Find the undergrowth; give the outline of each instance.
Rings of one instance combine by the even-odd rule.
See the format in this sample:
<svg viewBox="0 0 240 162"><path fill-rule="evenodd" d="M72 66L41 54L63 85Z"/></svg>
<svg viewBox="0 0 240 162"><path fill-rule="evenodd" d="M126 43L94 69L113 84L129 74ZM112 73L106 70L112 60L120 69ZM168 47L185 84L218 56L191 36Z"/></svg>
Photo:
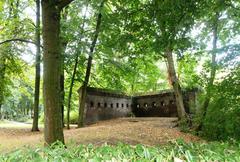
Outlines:
<svg viewBox="0 0 240 162"><path fill-rule="evenodd" d="M35 149L25 148L20 150L16 150L12 152L5 154L0 155L0 162L26 162L31 161L42 162L69 162L88 161L92 162L105 161L113 162L118 161L136 161L141 162L154 161L158 162L167 161L173 161L177 159L191 162L192 161L240 161L240 143L236 142L226 142L196 143L185 143L181 139L166 146L159 146L151 147L142 145L138 145L134 146L126 144L120 143L114 146L106 144L102 146L86 145L80 145L76 147L70 147L66 148L60 144L54 145L54 147L48 147Z"/></svg>

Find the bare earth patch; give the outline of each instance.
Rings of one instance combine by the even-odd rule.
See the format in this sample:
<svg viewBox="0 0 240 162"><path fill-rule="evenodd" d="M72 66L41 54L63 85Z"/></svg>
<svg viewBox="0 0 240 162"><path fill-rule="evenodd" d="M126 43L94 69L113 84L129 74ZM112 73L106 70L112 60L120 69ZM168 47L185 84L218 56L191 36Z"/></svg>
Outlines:
<svg viewBox="0 0 240 162"><path fill-rule="evenodd" d="M184 133L179 131L178 128L174 128L176 118L122 118L118 119L103 121L97 123L83 128L77 129L73 127L69 130L64 130L65 138L67 144L87 144L91 143L96 145L100 145L106 143L111 144L115 144L119 142L127 143L135 145L140 143L147 145L162 145L167 143L172 140L177 140L175 139L181 138L187 142L196 141L202 140L197 137L190 134ZM43 134L42 130L39 132L31 132L31 124L24 124L20 126L15 122L15 126L8 127L4 124L0 124L0 151L3 152L18 148L25 146L32 146L30 147L42 146L44 141L43 138Z"/></svg>

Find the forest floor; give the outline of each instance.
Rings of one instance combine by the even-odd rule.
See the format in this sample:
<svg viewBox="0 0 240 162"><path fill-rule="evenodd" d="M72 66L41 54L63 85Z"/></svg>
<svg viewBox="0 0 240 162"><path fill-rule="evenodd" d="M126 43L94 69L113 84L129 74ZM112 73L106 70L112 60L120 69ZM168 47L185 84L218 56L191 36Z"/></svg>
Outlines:
<svg viewBox="0 0 240 162"><path fill-rule="evenodd" d="M150 146L167 144L170 141L175 140L180 138L187 142L192 142L201 141L201 139L197 137L187 133L180 132L179 128L175 127L177 118L120 118L118 119L103 121L88 126L83 128L77 129L73 124L72 129L68 130L64 130L65 139L67 145L75 144L88 144L101 145L105 143L111 144L115 144L119 142L126 143L134 145L139 143ZM31 132L31 124L27 123L9 122L5 123L0 123L0 152L4 152L8 151L25 146L34 147L43 146L43 131L41 127L40 132Z"/></svg>

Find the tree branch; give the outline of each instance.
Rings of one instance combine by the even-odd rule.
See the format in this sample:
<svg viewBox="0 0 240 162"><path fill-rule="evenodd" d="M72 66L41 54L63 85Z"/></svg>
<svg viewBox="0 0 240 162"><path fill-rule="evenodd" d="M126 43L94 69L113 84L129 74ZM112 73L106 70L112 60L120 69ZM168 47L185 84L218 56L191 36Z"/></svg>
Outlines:
<svg viewBox="0 0 240 162"><path fill-rule="evenodd" d="M37 45L37 43L33 41L28 40L19 38L15 38L17 39L9 39L2 42L0 42L0 45L7 43L14 42L19 42L30 43L36 45ZM44 46L40 45L41 48L44 48L42 47Z"/></svg>
<svg viewBox="0 0 240 162"><path fill-rule="evenodd" d="M73 1L75 0L62 0L58 2L58 6L61 10L62 9L68 5Z"/></svg>

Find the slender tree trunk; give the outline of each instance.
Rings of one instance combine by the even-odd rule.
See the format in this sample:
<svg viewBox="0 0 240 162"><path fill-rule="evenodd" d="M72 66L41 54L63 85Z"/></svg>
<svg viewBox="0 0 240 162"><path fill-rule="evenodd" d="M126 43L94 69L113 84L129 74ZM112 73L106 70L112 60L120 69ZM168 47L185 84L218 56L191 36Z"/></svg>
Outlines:
<svg viewBox="0 0 240 162"><path fill-rule="evenodd" d="M40 82L40 70L41 72L40 65L41 58L40 43L40 0L36 0L36 29L35 33L36 45L37 50L36 53L35 72L35 87L34 102L34 106L33 111L34 109L33 120L32 131L39 131L38 125L39 109L39 100Z"/></svg>
<svg viewBox="0 0 240 162"><path fill-rule="evenodd" d="M61 64L60 70L61 68L60 72L61 70L60 75L60 86L61 102L60 101L61 105L62 119L63 128L64 126L64 110L65 96L64 83L65 77L64 68L65 70L64 65L65 55L65 51L67 47L68 42L66 40L62 40L61 45L61 62L60 66Z"/></svg>
<svg viewBox="0 0 240 162"><path fill-rule="evenodd" d="M79 55L77 55L75 59L75 62L72 76L71 81L69 92L68 99L67 115L67 129L70 129L70 117L71 103L72 91L74 84L75 77L78 63L79 57Z"/></svg>
<svg viewBox="0 0 240 162"><path fill-rule="evenodd" d="M63 55L65 54L62 54L61 59L61 67L60 82L60 88L61 100L60 102L61 106L62 120L62 124L64 128L64 100L65 96L64 85L64 78L65 80L64 73L64 57Z"/></svg>
<svg viewBox="0 0 240 162"><path fill-rule="evenodd" d="M74 85L75 77L77 69L77 68L79 61L79 55L82 53L78 54L77 52L75 59L75 62L73 71L72 75L71 80L69 91L68 100L67 115L67 129L70 129L70 114L71 106L72 90ZM83 20L83 23L81 27L81 36L79 42L81 43L83 37L83 33L85 25L87 10L87 9L86 9ZM88 6L86 7L88 8Z"/></svg>
<svg viewBox="0 0 240 162"><path fill-rule="evenodd" d="M1 76L0 81L0 87L1 85L0 90L0 120L2 117L2 109L1 109L3 104L4 98L4 88L5 90L4 86L5 88L4 84L5 74L6 68L5 63L6 59L4 57L3 60L1 64L0 65L0 72Z"/></svg>
<svg viewBox="0 0 240 162"><path fill-rule="evenodd" d="M203 110L203 117L205 117L206 113L211 97L211 89L213 85L215 79L216 73L216 65L217 67L216 58L216 51L217 47L218 33L217 35L218 29L217 31L218 27L218 25L216 21L213 28L213 44L211 60L211 68L210 77L208 85L206 99L204 103ZM218 20L218 17L217 18Z"/></svg>
<svg viewBox="0 0 240 162"><path fill-rule="evenodd" d="M64 120L64 111L65 95L64 84L65 76L64 72L65 66L64 68L65 55L66 47L67 49L68 40L67 40L63 38L61 38L61 66L60 70L61 68L60 80L61 96L61 103L62 117L63 127L65 127ZM67 19L68 10L69 9L65 8L63 13L62 14L62 19L65 20Z"/></svg>
<svg viewBox="0 0 240 162"><path fill-rule="evenodd" d="M70 129L70 117L71 103L72 91L74 83L75 76L78 63L78 57L79 59L78 54L75 59L75 62L72 76L70 86L68 98L68 102L67 113L67 129Z"/></svg>
<svg viewBox="0 0 240 162"><path fill-rule="evenodd" d="M202 130L203 122L207 113L207 111L212 94L212 87L213 87L216 74L216 65L217 67L216 58L216 53L218 37L218 27L219 15L218 11L215 15L215 19L213 23L213 36L212 49L211 64L211 68L209 81L207 87L206 97L203 104L202 111L202 118L199 125L197 129L198 131Z"/></svg>
<svg viewBox="0 0 240 162"><path fill-rule="evenodd" d="M85 107L86 91L90 76L91 69L93 56L94 48L95 48L98 37L100 30L101 23L102 19L102 15L101 11L104 5L104 0L101 3L100 7L100 11L97 17L97 22L94 36L90 49L90 51L87 66L85 77L82 88L80 96L81 96L80 101L79 112L78 127L83 127L84 125L84 111Z"/></svg>
<svg viewBox="0 0 240 162"><path fill-rule="evenodd" d="M44 107L44 114L45 119L44 126L44 136L46 144L51 144L57 141L64 143L63 127L62 122L61 98L60 79L60 73L61 71L60 66L61 62L60 27L60 15L61 9L57 6L55 2L47 0L42 0L42 10L43 32L43 60L44 66L43 85Z"/></svg>
<svg viewBox="0 0 240 162"><path fill-rule="evenodd" d="M177 109L178 115L179 120L181 120L185 118L186 116L186 114L183 102L183 98L181 89L178 78L177 78L175 69L174 65L173 54L172 56L172 51L173 50L167 49L165 53L166 59L167 57L168 68L168 72L171 85L173 88L175 96Z"/></svg>
<svg viewBox="0 0 240 162"><path fill-rule="evenodd" d="M2 118L2 110L1 107L2 109L2 104L0 102L0 121Z"/></svg>

